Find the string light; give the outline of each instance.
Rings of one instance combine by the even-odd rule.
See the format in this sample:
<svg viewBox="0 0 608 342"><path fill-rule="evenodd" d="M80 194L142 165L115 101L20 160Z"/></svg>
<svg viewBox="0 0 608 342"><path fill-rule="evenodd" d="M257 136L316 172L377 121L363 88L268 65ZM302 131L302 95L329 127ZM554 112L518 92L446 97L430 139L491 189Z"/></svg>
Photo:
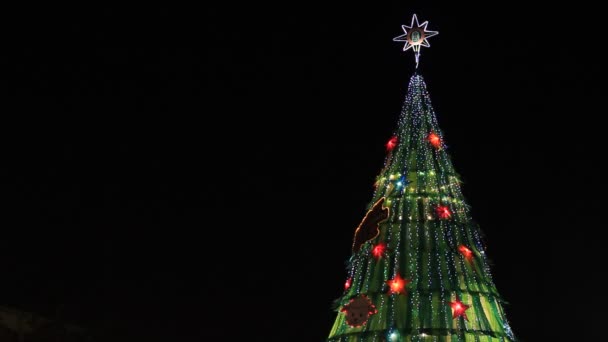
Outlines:
<svg viewBox="0 0 608 342"><path fill-rule="evenodd" d="M370 315L370 323L363 331L353 330L344 317L337 321L328 341L343 342L358 334L367 341L403 341L440 340L446 330L453 331L452 340L458 333L458 340L482 340L487 337L507 342L515 340L504 313L492 279L477 227L471 221L468 207L461 190L461 182L445 149L444 136L439 127L424 81L420 75L414 75L411 79L394 138L395 144L385 156L384 165L375 182L373 202L385 196L384 206L390 210L389 218L380 224L378 237L382 241L353 252L353 265L350 271L351 284L341 301L344 308L352 297L368 293L380 315ZM450 293L457 288L466 304L457 297L451 302ZM464 321L451 321L462 316ZM390 260L386 253L390 245ZM463 257L453 253L455 248ZM468 263L475 257L475 264ZM399 321L402 317L407 317L406 321ZM407 297L407 306L402 303ZM431 324L427 317L433 317ZM467 309L472 321L467 316Z"/></svg>
<svg viewBox="0 0 608 342"><path fill-rule="evenodd" d="M390 342L395 342L399 341L400 335L398 331L399 330L392 329L390 331L389 329L388 335L387 333L388 337L387 340Z"/></svg>

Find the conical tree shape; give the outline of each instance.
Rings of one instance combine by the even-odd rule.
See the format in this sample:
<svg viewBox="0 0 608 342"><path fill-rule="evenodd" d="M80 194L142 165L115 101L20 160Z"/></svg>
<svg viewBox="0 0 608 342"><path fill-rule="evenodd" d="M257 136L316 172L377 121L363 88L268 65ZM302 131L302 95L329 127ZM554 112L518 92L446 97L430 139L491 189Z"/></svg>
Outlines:
<svg viewBox="0 0 608 342"><path fill-rule="evenodd" d="M493 282L478 227L470 217L469 209L460 190L460 180L451 163L423 78L417 73L410 78L407 96L399 119L397 131L387 145L387 155L384 166L377 178L376 189L368 211L355 234L344 293L337 301L338 314L327 341L353 342L358 341L488 341L515 341L502 307L503 302Z"/></svg>

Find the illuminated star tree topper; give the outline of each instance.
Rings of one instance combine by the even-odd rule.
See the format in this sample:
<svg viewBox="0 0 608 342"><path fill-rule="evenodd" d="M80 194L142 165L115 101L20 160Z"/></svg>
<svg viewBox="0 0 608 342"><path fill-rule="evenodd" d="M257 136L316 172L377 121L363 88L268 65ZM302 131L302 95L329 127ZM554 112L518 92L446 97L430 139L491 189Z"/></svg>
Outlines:
<svg viewBox="0 0 608 342"><path fill-rule="evenodd" d="M405 51L411 48L415 52L416 68L418 67L421 47L431 47L427 39L438 34L438 31L427 31L428 20L420 24L416 15L414 13L410 26L402 25L402 27L404 34L394 38L393 41L401 42L405 43L403 51Z"/></svg>

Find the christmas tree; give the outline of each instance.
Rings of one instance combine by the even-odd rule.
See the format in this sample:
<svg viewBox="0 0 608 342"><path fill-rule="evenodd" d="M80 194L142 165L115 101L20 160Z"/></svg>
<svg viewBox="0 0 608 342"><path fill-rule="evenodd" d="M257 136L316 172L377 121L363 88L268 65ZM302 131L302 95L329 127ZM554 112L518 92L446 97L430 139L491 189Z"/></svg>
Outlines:
<svg viewBox="0 0 608 342"><path fill-rule="evenodd" d="M516 341L503 311L504 302L493 283L480 230L473 220L460 188L461 183L447 152L443 133L440 129L422 76L416 72L410 79L407 94L398 123L398 127L386 145L387 153L384 165L376 180L373 198L360 224L355 231L343 294L336 302L338 314L327 341L485 341ZM429 47L428 39L438 33L427 29L428 21L420 24L414 14L411 26L403 26L404 34L393 40L405 43L404 50L413 49L418 67L421 47Z"/></svg>

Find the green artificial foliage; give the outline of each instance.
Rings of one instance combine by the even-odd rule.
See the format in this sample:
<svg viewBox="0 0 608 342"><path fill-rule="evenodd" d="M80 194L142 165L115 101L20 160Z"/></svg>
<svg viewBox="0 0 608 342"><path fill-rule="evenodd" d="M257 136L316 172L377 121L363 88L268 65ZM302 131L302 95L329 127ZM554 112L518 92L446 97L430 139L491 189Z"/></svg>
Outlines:
<svg viewBox="0 0 608 342"><path fill-rule="evenodd" d="M384 197L383 207L389 209L389 218L378 224L379 234L353 251L348 263L348 277L352 284L335 303L337 317L328 338L329 342L394 341L448 341L453 342L470 341L483 342L516 341L503 311L504 303L492 279L480 231L471 217L469 208L461 191L461 181L452 164L422 76L415 74L410 79L407 94L394 136L397 137L395 146L388 150L384 165L377 178L375 191L368 209ZM350 301L363 295L370 299L377 310L362 326L352 327L346 321L347 313L341 311ZM387 282L398 275L408 281L404 293L391 293ZM462 315L457 315L450 304L457 300L469 306ZM386 250L379 258L373 255L373 247L381 243L386 243ZM430 134L436 134L436 139L429 139Z"/></svg>

